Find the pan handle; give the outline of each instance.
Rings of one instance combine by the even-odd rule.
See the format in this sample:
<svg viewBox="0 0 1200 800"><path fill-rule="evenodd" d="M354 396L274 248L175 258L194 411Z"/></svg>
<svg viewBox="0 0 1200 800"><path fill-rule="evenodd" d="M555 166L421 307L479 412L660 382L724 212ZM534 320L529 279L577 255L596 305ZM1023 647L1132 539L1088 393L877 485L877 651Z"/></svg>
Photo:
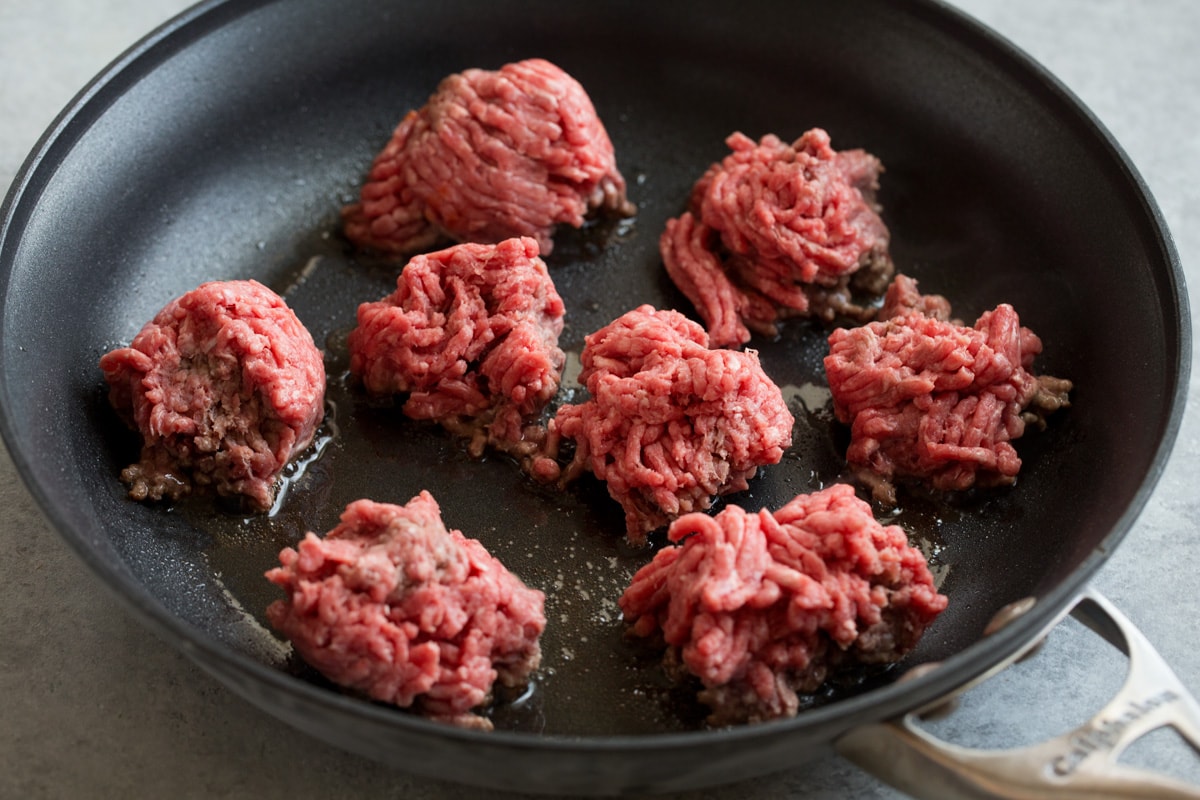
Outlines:
<svg viewBox="0 0 1200 800"><path fill-rule="evenodd" d="M1055 626L1069 613L1129 656L1129 670L1125 683L1113 699L1092 719L1065 735L1031 746L999 751L964 748L939 740L916 725L920 710L895 720L862 726L843 735L835 744L837 752L883 780L916 798L987 798L991 800L1116 800L1200 798L1200 789L1154 772L1117 764L1117 759L1136 739L1169 724L1200 753L1200 706L1140 631L1105 598L1089 588L1054 621ZM1033 651L1041 638L981 679L986 678Z"/></svg>

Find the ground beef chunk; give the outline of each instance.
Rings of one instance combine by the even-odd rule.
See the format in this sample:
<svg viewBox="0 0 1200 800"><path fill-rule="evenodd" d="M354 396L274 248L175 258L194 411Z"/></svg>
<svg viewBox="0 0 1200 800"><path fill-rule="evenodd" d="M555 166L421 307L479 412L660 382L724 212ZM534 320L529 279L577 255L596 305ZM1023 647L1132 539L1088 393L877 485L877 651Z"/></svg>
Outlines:
<svg viewBox="0 0 1200 800"><path fill-rule="evenodd" d="M909 476L926 481L937 490L954 490L1014 483L1022 463L1011 442L1023 435L1027 422L1043 423L1045 414L1067 405L1071 382L1031 373L1034 359L1042 350L1042 340L1021 325L1016 311L1005 303L981 315L973 328L949 320L950 306L942 297L920 295L913 280L899 275L886 295L880 319L862 327L836 329L829 338L830 350L825 366L837 419L852 428L847 460L882 503L895 503L894 477Z"/></svg>
<svg viewBox="0 0 1200 800"><path fill-rule="evenodd" d="M774 336L781 318L805 314L829 321L840 315L865 321L874 311L853 301L854 293L879 296L894 270L888 251L889 235L874 199L882 164L863 150L833 151L827 132L813 128L790 145L769 134L757 143L739 132L726 139L732 153L705 173L693 188L688 209L680 218L669 220L660 240L660 251L668 274L704 320L714 347L736 346L750 340L750 330Z"/></svg>
<svg viewBox="0 0 1200 800"><path fill-rule="evenodd" d="M586 469L605 482L610 495L625 508L627 538L634 544L644 543L648 533L684 513L709 507L715 496L745 489L759 466L777 463L790 443L793 419L777 386L764 374L755 351L712 350L702 327L677 312L642 306L585 338L580 379L591 395L585 403L561 406L551 425L552 436L575 440L575 457L562 479L569 481Z"/></svg>
<svg viewBox="0 0 1200 800"><path fill-rule="evenodd" d="M445 78L423 108L408 113L372 166L358 202L343 210L345 235L355 244L387 254L403 255L429 248L444 239L491 243L517 236L536 238L544 255L551 253L553 229L560 223L579 228L594 210L628 217L636 210L626 197L625 181L617 168L612 143L581 84L553 64L539 58L505 65L498 72L473 69Z"/></svg>
<svg viewBox="0 0 1200 800"><path fill-rule="evenodd" d="M876 665L895 662L911 650L948 601L937 591L925 559L898 526L882 526L850 485L836 483L823 491L798 496L776 512L749 513L731 504L714 517L693 512L673 522L667 536L677 545L664 548L636 574L619 601L632 635L666 643L665 665L676 678L692 675L703 685L698 698L711 709L711 724L750 722L796 715L800 694L815 692L834 671L858 664Z"/></svg>
<svg viewBox="0 0 1200 800"><path fill-rule="evenodd" d="M290 460L310 445L324 412L325 373L322 356L309 333L279 296L255 281L208 282L169 303L137 334L130 346L111 351L100 359L113 407L143 438L140 460L120 474L135 500L179 499L195 486L210 486L223 496L240 497L255 512L270 509L275 496L277 478Z"/></svg>
<svg viewBox="0 0 1200 800"><path fill-rule="evenodd" d="M298 546L280 552L281 565L265 575L286 592L286 598L267 607L268 620L291 641L300 657L334 682L375 699L464 727L490 729L491 721L472 712L489 701L495 681L506 687L522 687L540 663L539 638L545 626L543 592L526 587L478 542L444 526L437 502L424 491L404 506L357 500L346 507L339 524L322 539L309 532Z"/></svg>
<svg viewBox="0 0 1200 800"><path fill-rule="evenodd" d="M534 239L518 238L495 244L461 244L434 253L415 256L401 271L395 292L382 300L359 305L356 326L348 338L352 373L360 377L367 391L376 394L408 393L403 411L410 418L437 421L450 430L473 439L472 451L478 455L487 443L518 455L537 446L544 431L527 423L556 394L565 357L557 342L563 327L564 308Z"/></svg>
<svg viewBox="0 0 1200 800"><path fill-rule="evenodd" d="M876 319L882 321L906 316L915 313L934 319L952 322L956 325L962 325L961 320L951 320L951 305L947 299L940 295L929 295L921 294L916 281L908 276L898 273L887 289Z"/></svg>

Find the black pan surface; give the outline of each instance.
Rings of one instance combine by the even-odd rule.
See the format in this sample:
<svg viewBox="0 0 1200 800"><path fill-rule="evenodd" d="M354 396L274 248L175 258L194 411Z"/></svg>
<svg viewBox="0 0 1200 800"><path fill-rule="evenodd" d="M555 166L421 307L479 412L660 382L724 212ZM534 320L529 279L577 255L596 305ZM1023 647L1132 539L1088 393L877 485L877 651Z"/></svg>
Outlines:
<svg viewBox="0 0 1200 800"><path fill-rule="evenodd" d="M1152 199L1120 150L1087 112L1047 74L975 24L932 2L697 2L682 9L646 3L227 1L201 4L148 38L97 79L48 131L4 203L1 234L3 435L31 490L68 542L148 622L231 688L298 727L341 746L416 772L529 791L603 792L700 786L762 774L822 753L849 726L898 714L958 686L1021 645L1080 588L1130 528L1160 471L1181 415L1190 342L1180 266ZM345 341L357 304L389 293L399 268L353 253L339 232L338 215L403 112L422 104L444 74L533 56L554 60L585 85L605 123L639 212L634 220L560 232L548 265L568 308L563 347L576 355L586 334L640 303L692 311L661 270L657 236L732 131L794 138L813 125L828 129L837 148L864 147L885 162L881 198L898 268L949 299L964 319L1008 301L1047 345L1038 370L1074 380L1073 407L1017 445L1026 465L1016 487L945 498L907 489L883 515L907 527L928 554L951 604L904 666L883 676L849 676L793 720L720 732L703 729L701 708L664 683L651 658L624 643L616 597L649 554L621 542L622 516L600 485L586 480L565 494L533 485L503 456L473 460L446 434L365 399L346 377ZM435 493L448 524L476 537L548 600L543 666L530 693L497 703L492 735L458 731L343 695L294 659L265 626L263 610L279 594L261 576L306 530L327 531L353 498L403 503L423 488ZM132 336L167 301L206 280L256 277L284 296L327 352L329 414L317 451L295 471L275 512L255 518L200 497L168 507L129 502L117 476L139 445L108 408L97 359ZM833 423L821 365L827 330L796 320L775 340L752 341L797 417L793 450L729 502L769 508L843 478L846 432ZM1040 599L1034 611L998 635L981 640L981 630L1001 606L1028 595ZM942 668L902 686L893 680L905 667L940 660Z"/></svg>

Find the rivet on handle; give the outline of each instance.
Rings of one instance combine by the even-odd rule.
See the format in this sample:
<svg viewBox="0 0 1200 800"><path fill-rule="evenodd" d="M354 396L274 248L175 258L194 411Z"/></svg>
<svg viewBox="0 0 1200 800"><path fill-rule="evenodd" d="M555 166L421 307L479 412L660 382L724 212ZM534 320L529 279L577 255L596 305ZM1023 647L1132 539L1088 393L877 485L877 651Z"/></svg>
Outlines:
<svg viewBox="0 0 1200 800"><path fill-rule="evenodd" d="M983 631L984 636L993 635L1033 609L1037 603L1037 597L1028 596L1008 604L997 611ZM1046 637L1041 637L1029 646L1019 657L1015 663L1020 663L1037 654L1042 648L1046 641Z"/></svg>

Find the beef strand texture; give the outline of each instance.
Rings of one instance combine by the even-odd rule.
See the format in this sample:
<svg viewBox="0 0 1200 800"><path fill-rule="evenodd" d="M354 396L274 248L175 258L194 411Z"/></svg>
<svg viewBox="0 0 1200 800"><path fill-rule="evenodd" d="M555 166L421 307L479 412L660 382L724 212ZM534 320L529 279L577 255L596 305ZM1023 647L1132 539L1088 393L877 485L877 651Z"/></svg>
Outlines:
<svg viewBox="0 0 1200 800"><path fill-rule="evenodd" d="M636 210L626 197L626 184L616 165L613 146L583 86L557 66L540 58L508 64L497 71L471 69L445 78L423 108L407 113L371 168L358 202L343 209L344 234L359 246L397 257L430 248L443 239L489 243L520 236L536 238L543 254L551 253L553 231L559 223L579 228L594 211L629 217Z"/></svg>
<svg viewBox="0 0 1200 800"><path fill-rule="evenodd" d="M564 308L534 239L514 238L495 244L463 244L412 258L400 273L395 292L379 301L359 305L356 326L348 338L352 373L360 378L368 393L408 395L402 411L411 418L439 422L452 431L472 438L476 455L488 444L520 454L537 446L542 435L524 424L527 418L537 414L557 392L565 357L557 342L563 327Z"/></svg>
<svg viewBox="0 0 1200 800"><path fill-rule="evenodd" d="M1011 442L1023 435L1028 421L1042 422L1045 414L1068 405L1069 381L1031 373L1035 357L1042 352L1042 340L1022 325L1015 310L1005 303L981 315L972 328L949 320L950 306L942 297L920 295L914 280L900 274L889 289L878 321L859 327L837 329L829 336L830 352L824 361L837 419L852 429L846 459L872 487L877 500L895 504L895 477L914 476L941 491L1010 484L1016 480L1022 462Z"/></svg>
<svg viewBox="0 0 1200 800"><path fill-rule="evenodd" d="M591 395L585 403L561 406L551 425L552 436L575 440L575 454L562 479L568 482L587 469L607 484L608 492L625 510L626 534L631 543L644 544L648 533L684 513L708 508L716 496L746 489L758 467L778 462L789 445L794 421L778 388L763 371L755 351L710 350L704 328L676 312L643 305L585 338L580 379Z"/></svg>
<svg viewBox="0 0 1200 800"><path fill-rule="evenodd" d="M660 239L660 250L667 272L704 321L714 347L735 347L750 340L751 330L773 336L781 319L802 314L832 321L838 314L865 321L874 311L852 302L852 291L881 294L894 269L888 252L889 234L875 201L882 164L863 150L833 151L827 132L814 127L790 145L769 133L757 143L741 133L733 133L726 141L732 153L708 169L693 188L687 212L669 221Z"/></svg>
<svg viewBox="0 0 1200 800"><path fill-rule="evenodd" d="M676 544L660 550L651 562L637 572L619 601L632 636L664 641L666 652L664 663L676 678L695 677L701 685L699 699L711 709L709 723L720 726L796 715L802 694L816 692L832 672L856 664L888 664L908 654L948 601L938 593L923 554L909 544L902 528L882 525L848 484L836 484L809 495L800 495L775 512L750 513L732 504L713 516L693 512L671 524L667 537Z"/></svg>
<svg viewBox="0 0 1200 800"><path fill-rule="evenodd" d="M310 532L296 547L280 551L280 566L265 573L287 595L269 606L266 615L306 662L337 684L377 700L463 727L491 730L491 721L474 712L489 701L495 681L510 688L524 685L541 661L539 638L545 626L543 592L527 587L477 541L445 526L435 499L424 491L403 506L359 500L347 506L337 527L321 538Z"/></svg>
<svg viewBox="0 0 1200 800"><path fill-rule="evenodd" d="M197 486L211 487L221 495L240 498L253 511L267 511L274 502L278 477L289 462L309 446L324 415L325 374L322 356L309 333L278 295L255 281L208 282L170 302L126 346L105 354L100 361L113 407L143 438L140 460L122 471L122 480L130 486L130 496L139 500L179 499Z"/></svg>

